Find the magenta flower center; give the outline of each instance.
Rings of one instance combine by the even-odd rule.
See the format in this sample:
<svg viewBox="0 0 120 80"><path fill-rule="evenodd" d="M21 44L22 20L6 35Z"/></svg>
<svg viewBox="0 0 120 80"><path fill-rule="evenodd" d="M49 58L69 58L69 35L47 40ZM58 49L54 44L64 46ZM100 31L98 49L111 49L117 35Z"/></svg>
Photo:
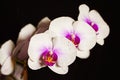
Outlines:
<svg viewBox="0 0 120 80"><path fill-rule="evenodd" d="M68 34L67 33L66 38L72 41L77 48L78 46L78 45L80 42L80 38L75 34Z"/></svg>
<svg viewBox="0 0 120 80"><path fill-rule="evenodd" d="M56 62L58 58L57 54L55 52L51 51L47 51L43 52L43 53L41 57L42 60L45 65L49 66L53 66Z"/></svg>
<svg viewBox="0 0 120 80"><path fill-rule="evenodd" d="M90 20L88 19L86 19L86 21L97 33L98 29L98 25Z"/></svg>

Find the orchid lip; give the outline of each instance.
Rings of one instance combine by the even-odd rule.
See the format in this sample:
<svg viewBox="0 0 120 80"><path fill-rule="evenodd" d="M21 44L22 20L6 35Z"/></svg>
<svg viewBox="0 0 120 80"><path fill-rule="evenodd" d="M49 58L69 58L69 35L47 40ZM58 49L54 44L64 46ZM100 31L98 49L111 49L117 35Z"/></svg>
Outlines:
<svg viewBox="0 0 120 80"><path fill-rule="evenodd" d="M46 51L43 52L41 58L42 61L44 65L51 66L53 66L56 62L58 58L57 54L55 52L46 50Z"/></svg>
<svg viewBox="0 0 120 80"><path fill-rule="evenodd" d="M98 29L98 25L89 19L84 20L87 22L85 23L88 23L97 33Z"/></svg>
<svg viewBox="0 0 120 80"><path fill-rule="evenodd" d="M67 33L66 38L73 42L76 47L78 47L79 42L80 44L80 39L78 35L74 34L68 34Z"/></svg>

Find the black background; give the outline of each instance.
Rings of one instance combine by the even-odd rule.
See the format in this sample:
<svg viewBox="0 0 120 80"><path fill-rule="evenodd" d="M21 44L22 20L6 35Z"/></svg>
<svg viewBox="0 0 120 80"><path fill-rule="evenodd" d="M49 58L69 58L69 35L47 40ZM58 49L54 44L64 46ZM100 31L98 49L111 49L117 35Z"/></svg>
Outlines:
<svg viewBox="0 0 120 80"><path fill-rule="evenodd" d="M75 62L71 65L69 66L69 70L68 74L64 75L59 75L53 72L48 68L46 67L36 71L32 71L32 70L28 68L28 76L29 76L28 80L109 80L107 79L115 80L116 76L117 66L114 60L118 59L117 56L119 48L119 45L117 48L117 46L119 43L119 35L118 31L119 25L116 25L117 19L115 19L115 15L117 15L116 9L120 8L118 7L116 7L114 0L59 0L43 0L39 1L33 0L34 1L26 0L18 0L20 1L14 0L0 0L2 1L0 4L3 7L0 7L0 44L1 44L9 39L11 39L15 42L17 38L19 32L21 28L25 25L29 23L31 23L36 26L41 19L47 16L48 17L52 20L53 19L57 17L64 16L69 16L76 20L79 12L78 11L78 6L83 3L87 4L90 8L91 9L96 9L107 23L110 27L110 35L105 39L105 43L104 46L101 46L97 44L91 51L91 54L89 58L84 60L83 59L79 59L77 58Z"/></svg>

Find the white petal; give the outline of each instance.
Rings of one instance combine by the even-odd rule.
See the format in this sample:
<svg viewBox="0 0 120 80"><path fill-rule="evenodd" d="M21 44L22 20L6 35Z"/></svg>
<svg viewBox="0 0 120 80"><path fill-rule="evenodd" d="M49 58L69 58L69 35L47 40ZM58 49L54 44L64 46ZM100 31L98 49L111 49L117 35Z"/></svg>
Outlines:
<svg viewBox="0 0 120 80"><path fill-rule="evenodd" d="M104 39L100 38L102 39L97 38L97 43L100 45L104 45Z"/></svg>
<svg viewBox="0 0 120 80"><path fill-rule="evenodd" d="M49 68L53 71L58 74L64 74L68 73L68 66L61 67L56 65L51 66Z"/></svg>
<svg viewBox="0 0 120 80"><path fill-rule="evenodd" d="M79 7L79 11L78 20L84 19L88 14L89 12L89 7L85 4L81 4Z"/></svg>
<svg viewBox="0 0 120 80"><path fill-rule="evenodd" d="M106 38L109 34L110 33L110 29L106 22L105 22L99 13L95 10L91 10L89 14L91 20L97 24L98 26L98 32L97 32L98 34L99 32L98 37L103 39Z"/></svg>
<svg viewBox="0 0 120 80"><path fill-rule="evenodd" d="M39 61L33 61L30 59L28 59L28 64L29 68L33 70L37 70L43 67L44 66L40 65Z"/></svg>
<svg viewBox="0 0 120 80"><path fill-rule="evenodd" d="M36 34L32 37L31 37L28 49L28 54L29 56L33 61L38 60L39 60L42 53L47 49L47 50L52 49L52 43L50 35L46 33L39 33L41 34Z"/></svg>
<svg viewBox="0 0 120 80"><path fill-rule="evenodd" d="M79 33L80 41L80 43L78 47L80 50L87 50L91 49L95 46L96 42L96 33L89 25L82 21L80 22L81 21L77 21L73 24L75 31L77 31Z"/></svg>
<svg viewBox="0 0 120 80"><path fill-rule="evenodd" d="M63 37L56 37L53 39L54 47L56 50L57 48L56 52L58 56L58 65L60 66L64 66L72 64L75 60L76 59L77 51L77 50L73 43L69 40Z"/></svg>
<svg viewBox="0 0 120 80"><path fill-rule="evenodd" d="M37 30L35 33L38 34L36 33L41 33L46 31L47 30L48 30L50 23L51 20L47 17L44 18L38 23Z"/></svg>
<svg viewBox="0 0 120 80"><path fill-rule="evenodd" d="M65 36L64 35L67 33L65 32L70 32L74 29L73 28L72 24L74 20L72 18L68 17L60 17L58 18L57 18L51 21L49 28L49 30L54 32L54 34L59 35Z"/></svg>
<svg viewBox="0 0 120 80"><path fill-rule="evenodd" d="M18 42L22 40L24 40L28 38L35 32L36 28L31 24L28 24L26 25L21 29L19 33L18 39L17 43Z"/></svg>
<svg viewBox="0 0 120 80"><path fill-rule="evenodd" d="M1 73L5 75L8 75L12 73L14 68L13 61L12 63L11 57L8 57L4 64L3 64L1 69Z"/></svg>
<svg viewBox="0 0 120 80"><path fill-rule="evenodd" d="M82 58L80 59L85 59L89 57L90 53L90 51L89 50L83 51L79 51L78 49L77 53L77 57Z"/></svg>
<svg viewBox="0 0 120 80"><path fill-rule="evenodd" d="M0 54L0 64L2 65L5 61L11 54L13 50L13 49L15 46L12 40L10 40L6 41L1 47Z"/></svg>

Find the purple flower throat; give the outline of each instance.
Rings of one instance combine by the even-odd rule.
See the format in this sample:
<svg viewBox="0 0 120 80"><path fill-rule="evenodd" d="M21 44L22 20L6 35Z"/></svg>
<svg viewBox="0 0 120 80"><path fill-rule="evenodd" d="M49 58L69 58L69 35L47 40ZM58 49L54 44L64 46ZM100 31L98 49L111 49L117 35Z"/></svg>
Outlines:
<svg viewBox="0 0 120 80"><path fill-rule="evenodd" d="M46 50L48 51L43 52L41 58L43 62L43 64L49 66L53 66L56 62L58 58L57 54L55 52L51 51Z"/></svg>
<svg viewBox="0 0 120 80"><path fill-rule="evenodd" d="M73 42L76 47L78 47L78 45L80 42L80 37L79 39L78 35L71 33L73 34L68 33L66 36L66 38Z"/></svg>
<svg viewBox="0 0 120 80"><path fill-rule="evenodd" d="M85 20L97 33L98 29L98 25L90 20L91 19L87 19Z"/></svg>

